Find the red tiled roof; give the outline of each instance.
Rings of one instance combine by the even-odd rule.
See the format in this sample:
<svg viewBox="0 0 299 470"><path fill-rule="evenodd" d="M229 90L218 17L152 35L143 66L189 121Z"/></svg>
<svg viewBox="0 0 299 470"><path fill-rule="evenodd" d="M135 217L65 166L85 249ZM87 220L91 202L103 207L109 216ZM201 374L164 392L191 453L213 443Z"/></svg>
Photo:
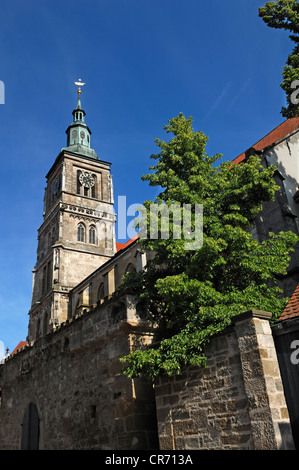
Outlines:
<svg viewBox="0 0 299 470"><path fill-rule="evenodd" d="M271 145L295 130L299 127L299 117L295 117L286 120L281 124L265 136L252 146L255 149L260 151ZM232 161L233 164L237 164L245 160L245 152L242 153Z"/></svg>
<svg viewBox="0 0 299 470"><path fill-rule="evenodd" d="M288 119L274 129L252 146L256 150L260 151L264 149L278 141L292 132L299 128L299 116ZM299 316L299 283L291 298L279 319L279 320L283 320L297 316ZM246 152L244 152L241 154L232 161L233 164L237 164L245 160Z"/></svg>
<svg viewBox="0 0 299 470"><path fill-rule="evenodd" d="M12 352L12 353L9 354L12 355L14 354L23 347L29 343L26 341L20 341L18 345L16 347Z"/></svg>
<svg viewBox="0 0 299 470"><path fill-rule="evenodd" d="M280 321L298 316L299 316L299 283L295 290L283 312L279 319Z"/></svg>
<svg viewBox="0 0 299 470"><path fill-rule="evenodd" d="M138 234L136 235L128 241L127 242L123 244L123 243L116 242L116 249L118 253L119 251L133 243L133 242L139 238Z"/></svg>
<svg viewBox="0 0 299 470"><path fill-rule="evenodd" d="M116 242L116 247L118 253L119 251L133 243L133 242L139 238L138 234L137 236L136 234L135 236L125 243L122 243ZM10 354L11 355L15 354L16 353L21 349L29 343L26 341L20 341L18 345L15 348Z"/></svg>

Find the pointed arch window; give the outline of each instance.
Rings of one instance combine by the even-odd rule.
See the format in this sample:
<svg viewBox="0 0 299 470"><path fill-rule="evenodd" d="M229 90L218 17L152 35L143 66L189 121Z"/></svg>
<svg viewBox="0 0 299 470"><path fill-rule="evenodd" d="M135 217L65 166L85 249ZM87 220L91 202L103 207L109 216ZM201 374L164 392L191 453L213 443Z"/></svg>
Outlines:
<svg viewBox="0 0 299 470"><path fill-rule="evenodd" d="M39 437L40 433L39 424L40 421L37 408L34 403L29 403L25 411L25 412L22 424L21 449L22 450L39 450Z"/></svg>
<svg viewBox="0 0 299 470"><path fill-rule="evenodd" d="M94 226L91 226L89 230L89 243L92 244L96 244L96 230Z"/></svg>
<svg viewBox="0 0 299 470"><path fill-rule="evenodd" d="M104 300L105 293L104 290L104 283L101 283L98 290L97 298L97 302L101 304Z"/></svg>
<svg viewBox="0 0 299 470"><path fill-rule="evenodd" d="M125 274L130 273L135 273L136 271L136 270L135 266L131 263L129 263L127 267L125 272L127 273Z"/></svg>
<svg viewBox="0 0 299 470"><path fill-rule="evenodd" d="M36 338L37 340L40 336L41 332L41 324L40 319L37 320L36 329Z"/></svg>
<svg viewBox="0 0 299 470"><path fill-rule="evenodd" d="M77 194L81 195L79 194L81 194L81 188L82 186L81 185L79 177L80 178L81 171L79 170L77 170Z"/></svg>
<svg viewBox="0 0 299 470"><path fill-rule="evenodd" d="M77 238L79 242L85 242L85 227L83 223L80 223L78 226Z"/></svg>
<svg viewBox="0 0 299 470"><path fill-rule="evenodd" d="M91 189L91 196L92 198L96 198L96 194L97 182L97 176L94 174L92 174L92 176L94 180L94 184Z"/></svg>

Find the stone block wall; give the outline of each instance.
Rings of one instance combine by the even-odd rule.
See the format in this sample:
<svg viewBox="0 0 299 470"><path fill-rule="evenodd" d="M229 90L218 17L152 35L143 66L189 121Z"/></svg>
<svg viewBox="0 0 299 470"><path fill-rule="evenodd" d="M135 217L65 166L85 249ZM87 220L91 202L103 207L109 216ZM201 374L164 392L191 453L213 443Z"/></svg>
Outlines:
<svg viewBox="0 0 299 470"><path fill-rule="evenodd" d="M53 332L44 336L31 345L10 358L0 368L0 388L2 392L0 411L0 449L21 449L22 426L26 409L31 402L38 410L39 424L39 448L52 450L73 449L146 449L157 448L157 431L153 384L143 380L132 380L122 374L119 358L127 354L136 338L150 341L151 334L142 328L132 316L132 307L133 299L126 299L130 307L130 321L126 318L112 318L114 301L107 302L91 311L66 322Z"/></svg>
<svg viewBox="0 0 299 470"><path fill-rule="evenodd" d="M153 332L140 321L134 309L134 297L123 298L115 297L91 310L69 320L54 331L44 336L0 365L0 386L2 393L0 408L0 449L20 449L22 440L22 426L28 405L33 404L37 410L39 421L39 449L51 449L154 450L159 448L163 450L277 450L294 448L288 412L274 344L269 322L270 313L250 310L233 318L232 325L221 334L213 338L207 348L207 368L188 367L178 376L161 376L154 385L146 380L132 380L122 374L119 358L127 354L136 344L145 345L151 342ZM121 301L121 316L116 308Z"/></svg>
<svg viewBox="0 0 299 470"><path fill-rule="evenodd" d="M269 323L270 314L266 312L252 311L234 317L232 326L221 335L212 340L206 351L208 363L206 368L189 367L179 376L162 376L155 385L159 438L161 450L182 449L203 449L236 450L244 449L259 450L290 449L294 448L287 408L272 335Z"/></svg>

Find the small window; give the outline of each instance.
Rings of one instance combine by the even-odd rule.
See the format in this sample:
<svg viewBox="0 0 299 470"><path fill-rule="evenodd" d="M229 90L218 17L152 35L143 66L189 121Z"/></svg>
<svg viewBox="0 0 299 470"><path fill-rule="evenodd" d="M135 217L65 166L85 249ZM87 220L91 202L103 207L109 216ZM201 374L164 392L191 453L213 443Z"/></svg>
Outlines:
<svg viewBox="0 0 299 470"><path fill-rule="evenodd" d="M126 271L126 273L135 273L136 271L136 270L135 266L131 263L127 266Z"/></svg>
<svg viewBox="0 0 299 470"><path fill-rule="evenodd" d="M104 298L104 283L101 283L98 290L97 301L101 303L102 303L102 302Z"/></svg>
<svg viewBox="0 0 299 470"><path fill-rule="evenodd" d="M80 242L84 242L85 240L85 228L83 224L81 222L78 226L78 241Z"/></svg>
<svg viewBox="0 0 299 470"><path fill-rule="evenodd" d="M47 265L47 272L46 287L47 291L51 288L52 284L52 262L50 261Z"/></svg>
<svg viewBox="0 0 299 470"><path fill-rule="evenodd" d="M38 339L40 337L41 331L40 319L37 320L36 329L36 339Z"/></svg>
<svg viewBox="0 0 299 470"><path fill-rule="evenodd" d="M96 194L97 180L97 176L94 174L92 174L92 176L94 180L94 184L91 189L91 196L92 198L96 198Z"/></svg>
<svg viewBox="0 0 299 470"><path fill-rule="evenodd" d="M96 405L91 405L90 408L90 418L94 419L95 417L96 419Z"/></svg>
<svg viewBox="0 0 299 470"><path fill-rule="evenodd" d="M89 233L89 243L91 244L95 244L96 242L96 231L94 226L92 226L91 228L90 226Z"/></svg>
<svg viewBox="0 0 299 470"><path fill-rule="evenodd" d="M80 176L81 172L79 169L77 172L77 194L81 194L81 189Z"/></svg>

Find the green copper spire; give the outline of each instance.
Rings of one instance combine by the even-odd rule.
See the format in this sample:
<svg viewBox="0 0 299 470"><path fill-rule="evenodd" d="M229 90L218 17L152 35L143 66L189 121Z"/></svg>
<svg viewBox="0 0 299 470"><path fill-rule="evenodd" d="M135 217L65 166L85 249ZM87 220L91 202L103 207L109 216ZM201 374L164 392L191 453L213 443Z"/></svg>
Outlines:
<svg viewBox="0 0 299 470"><path fill-rule="evenodd" d="M91 158L98 159L96 152L90 148L90 143L91 131L85 123L85 117L86 113L81 106L81 86L85 85L85 83L82 83L80 78L79 81L74 83L79 86L78 91L78 96L77 107L72 111L73 116L73 120L72 124L68 127L66 131L67 137L67 147L63 149L82 155L86 156Z"/></svg>

